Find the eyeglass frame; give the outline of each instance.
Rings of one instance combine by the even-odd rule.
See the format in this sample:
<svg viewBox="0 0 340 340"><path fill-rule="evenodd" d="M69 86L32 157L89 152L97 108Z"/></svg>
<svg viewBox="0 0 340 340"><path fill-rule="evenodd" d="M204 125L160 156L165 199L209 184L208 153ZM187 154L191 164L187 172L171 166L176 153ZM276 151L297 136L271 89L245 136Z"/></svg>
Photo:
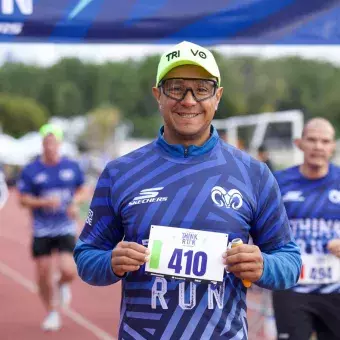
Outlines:
<svg viewBox="0 0 340 340"><path fill-rule="evenodd" d="M216 92L219 87L217 81L213 79L195 78L190 78L172 77L174 78L169 78L163 79L159 82L158 87L159 88L163 89L163 94L167 97L172 99L178 102L180 102L184 100L188 92L190 91L192 95L196 102L201 102L211 98L215 96ZM173 97L168 94L165 93L163 85L168 80L175 80L173 79L186 80L200 80L212 82L214 85L213 90L213 94L205 98L201 99L197 99L192 88L193 87L186 87L186 89L181 99L175 98Z"/></svg>

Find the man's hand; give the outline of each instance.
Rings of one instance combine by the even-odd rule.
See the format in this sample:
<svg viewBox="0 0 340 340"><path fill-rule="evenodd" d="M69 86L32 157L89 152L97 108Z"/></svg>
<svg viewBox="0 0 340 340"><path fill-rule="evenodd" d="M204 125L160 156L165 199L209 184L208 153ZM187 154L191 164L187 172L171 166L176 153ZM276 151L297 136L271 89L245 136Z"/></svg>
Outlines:
<svg viewBox="0 0 340 340"><path fill-rule="evenodd" d="M79 209L77 204L73 203L72 203L68 205L67 210L67 214L70 219L75 220L78 218L79 214Z"/></svg>
<svg viewBox="0 0 340 340"><path fill-rule="evenodd" d="M253 245L244 244L228 250L223 254L223 263L228 266L227 270L232 273L237 277L243 280L247 280L251 282L256 282L261 278L263 271L263 259L262 254L260 250L257 246Z"/></svg>
<svg viewBox="0 0 340 340"><path fill-rule="evenodd" d="M140 267L140 266L146 263L149 259L148 254L149 256L149 250L145 247L137 243L133 242L129 242L121 241L112 252L111 261L112 268L114 273L118 276L123 276L126 272L137 271Z"/></svg>
<svg viewBox="0 0 340 340"><path fill-rule="evenodd" d="M44 203L43 206L52 210L56 210L56 209L60 208L61 204L61 199L58 197L49 197L44 199Z"/></svg>
<svg viewBox="0 0 340 340"><path fill-rule="evenodd" d="M330 241L329 241L327 245L327 247L330 252L331 253L339 258L340 258L340 239L334 239Z"/></svg>

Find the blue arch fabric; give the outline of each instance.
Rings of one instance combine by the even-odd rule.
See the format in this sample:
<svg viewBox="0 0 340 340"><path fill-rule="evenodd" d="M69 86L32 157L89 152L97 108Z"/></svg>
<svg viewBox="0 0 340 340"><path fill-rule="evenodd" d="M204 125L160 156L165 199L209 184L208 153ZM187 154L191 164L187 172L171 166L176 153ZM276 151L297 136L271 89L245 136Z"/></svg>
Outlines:
<svg viewBox="0 0 340 340"><path fill-rule="evenodd" d="M337 22L340 12L340 0L214 0L210 1L194 0L116 0L1 0L0 5L0 42L52 42L75 43L79 42L172 44L183 40L187 40L204 45L231 44L340 44L340 29Z"/></svg>

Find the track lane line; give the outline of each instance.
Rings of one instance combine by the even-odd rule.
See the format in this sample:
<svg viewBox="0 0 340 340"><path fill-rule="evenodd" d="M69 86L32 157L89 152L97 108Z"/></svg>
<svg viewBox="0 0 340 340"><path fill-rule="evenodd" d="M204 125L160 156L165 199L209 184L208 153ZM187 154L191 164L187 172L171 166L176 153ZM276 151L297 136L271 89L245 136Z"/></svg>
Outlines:
<svg viewBox="0 0 340 340"><path fill-rule="evenodd" d="M67 308L65 309L61 309L62 314L68 317L77 324L82 327L86 329L96 336L98 339L105 340L118 340L113 337L106 332L95 325L89 320L71 308ZM34 294L38 294L38 289L35 283L25 277L19 272L15 270L1 261L0 262L0 273L5 276L14 281L25 288L30 292Z"/></svg>

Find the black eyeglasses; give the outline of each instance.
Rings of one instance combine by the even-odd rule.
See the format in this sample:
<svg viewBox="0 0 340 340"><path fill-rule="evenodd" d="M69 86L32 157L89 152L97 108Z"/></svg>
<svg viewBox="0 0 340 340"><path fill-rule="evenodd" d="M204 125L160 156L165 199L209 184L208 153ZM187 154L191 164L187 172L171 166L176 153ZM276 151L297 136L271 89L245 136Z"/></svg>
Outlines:
<svg viewBox="0 0 340 340"><path fill-rule="evenodd" d="M190 91L197 102L200 102L208 99L214 96L218 87L217 81L210 79L186 78L169 78L161 81L158 85L158 87L163 89L164 95L179 102L183 100L189 91Z"/></svg>

